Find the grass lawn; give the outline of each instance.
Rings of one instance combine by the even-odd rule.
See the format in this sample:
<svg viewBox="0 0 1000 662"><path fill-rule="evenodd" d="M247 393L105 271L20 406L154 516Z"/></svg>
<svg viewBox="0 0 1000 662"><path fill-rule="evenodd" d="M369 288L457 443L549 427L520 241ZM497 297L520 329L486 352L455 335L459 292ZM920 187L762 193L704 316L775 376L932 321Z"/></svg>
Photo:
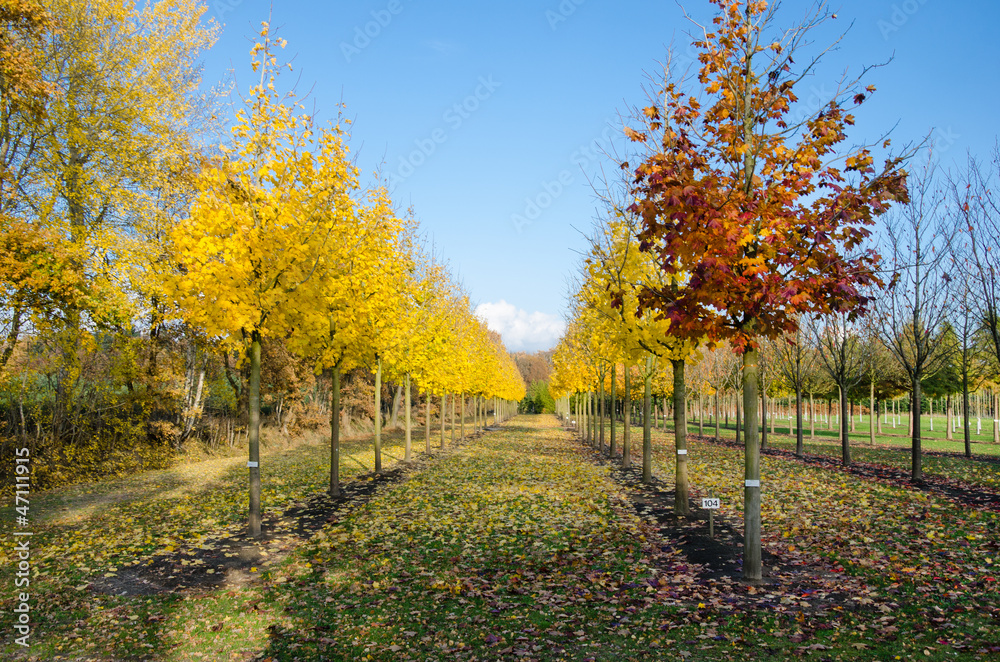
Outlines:
<svg viewBox="0 0 1000 662"><path fill-rule="evenodd" d="M293 518L278 517L285 509L312 503L325 486L328 451L320 443L273 455L262 463L270 525L265 541L223 546L242 533L246 469L238 464L158 472L96 487L83 495L77 487L39 497L38 508L59 509L51 518L34 510L31 648L23 652L6 638L0 654L18 660L663 660L855 659L988 660L1000 652L999 537L997 514L966 509L903 485L885 485L780 457L763 458L765 560L787 576L753 587L684 556L684 541L633 506L634 490L550 416L521 416L494 430L415 463L393 481L374 480L367 497L324 512L316 527L303 534ZM742 457L738 449L693 440L690 447L692 488L723 498L720 526L740 530ZM250 573L168 589L106 591L124 576L163 566L208 579L200 564L214 548L244 552L253 546L258 565ZM654 434L655 474L672 490L672 434ZM344 451L346 470L357 478L372 464L368 444L360 439ZM10 614L15 600L7 594L0 608ZM388 453L400 457L399 446L389 442ZM2 581L13 584L7 561ZM691 536L703 520L690 519Z"/></svg>

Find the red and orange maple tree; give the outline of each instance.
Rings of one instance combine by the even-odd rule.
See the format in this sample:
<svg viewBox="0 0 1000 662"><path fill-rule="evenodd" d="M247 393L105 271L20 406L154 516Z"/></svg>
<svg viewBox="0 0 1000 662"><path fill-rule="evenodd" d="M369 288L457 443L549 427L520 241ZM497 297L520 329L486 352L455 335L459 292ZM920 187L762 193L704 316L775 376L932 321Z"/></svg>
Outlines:
<svg viewBox="0 0 1000 662"><path fill-rule="evenodd" d="M758 337L796 331L800 315L860 311L868 302L862 289L876 283L877 253L864 247L875 217L907 195L902 157L889 158L877 169L870 144L845 150L846 130L856 121L849 109L864 102L875 88L861 89L860 78L842 80L835 94L817 108L801 103L795 89L814 68L825 51L797 66L793 58L809 31L832 17L821 3L814 15L791 29L775 31L776 8L763 1L712 0L719 10L712 24L694 44L700 65L696 81L672 76L668 67L662 90L639 115L638 128L626 128L627 135L643 149L641 163L634 167L632 211L642 216L641 249L655 253L662 270L679 278L682 286L665 290L646 288L641 304L670 320L674 336L730 341L743 358L744 405L746 416L746 505L744 575L749 580L760 579L760 487L757 409Z"/></svg>

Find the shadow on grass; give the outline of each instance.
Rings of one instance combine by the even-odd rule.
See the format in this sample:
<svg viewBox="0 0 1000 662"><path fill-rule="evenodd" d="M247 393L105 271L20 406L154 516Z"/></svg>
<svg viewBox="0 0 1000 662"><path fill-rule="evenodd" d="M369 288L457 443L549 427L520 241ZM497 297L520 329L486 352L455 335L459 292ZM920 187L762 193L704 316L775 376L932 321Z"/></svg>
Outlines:
<svg viewBox="0 0 1000 662"><path fill-rule="evenodd" d="M271 565L334 518L367 502L380 486L400 481L414 464L407 467L396 461L377 475L356 455L364 454L373 442L372 438L356 437L343 442L341 450L344 473L340 496L332 497L326 492L313 493L287 507L281 513L265 512L259 538L252 538L245 532L218 537L200 545L182 545L177 551L151 557L145 565L124 568L114 576L93 580L89 589L114 595L150 595L188 589L208 590L226 586L239 586L253 579L251 569ZM318 450L315 446L292 449L281 456L278 469L314 461ZM398 456L389 452L402 450L403 433L383 434L383 457L394 458ZM235 467L224 476L225 481L242 485L246 480L245 468ZM350 471L347 467L355 467L359 471Z"/></svg>
<svg viewBox="0 0 1000 662"><path fill-rule="evenodd" d="M294 506L279 514L268 514L263 518L260 538L253 538L245 533L225 537L204 545L183 547L174 552L151 557L146 565L124 568L114 576L96 579L88 586L89 590L120 596L152 595L189 590L199 591L238 587L252 581L257 568L262 570L282 560L288 553L330 522L356 509L371 499L380 486L400 482L407 472L399 466L379 474L364 474L342 484L341 495L335 498L325 493L312 494L303 504Z"/></svg>

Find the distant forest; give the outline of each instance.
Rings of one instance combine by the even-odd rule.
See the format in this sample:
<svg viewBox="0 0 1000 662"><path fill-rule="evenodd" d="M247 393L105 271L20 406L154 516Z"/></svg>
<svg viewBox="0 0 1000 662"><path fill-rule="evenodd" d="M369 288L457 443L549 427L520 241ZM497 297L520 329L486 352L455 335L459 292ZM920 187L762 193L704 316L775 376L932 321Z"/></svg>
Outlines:
<svg viewBox="0 0 1000 662"><path fill-rule="evenodd" d="M549 392L549 383L552 370L552 358L555 350L543 350L532 353L520 352L511 353L514 361L522 376L527 387L527 392L518 409L524 413L554 413L555 409L554 400Z"/></svg>

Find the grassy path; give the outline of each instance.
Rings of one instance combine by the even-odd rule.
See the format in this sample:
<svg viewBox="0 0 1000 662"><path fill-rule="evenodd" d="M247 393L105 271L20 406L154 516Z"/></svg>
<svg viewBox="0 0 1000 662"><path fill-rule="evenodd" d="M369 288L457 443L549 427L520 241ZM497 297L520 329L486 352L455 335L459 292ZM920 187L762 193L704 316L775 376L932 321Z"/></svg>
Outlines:
<svg viewBox="0 0 1000 662"><path fill-rule="evenodd" d="M289 572L299 582L280 595L284 624L270 641L269 652L279 659L640 659L648 637L631 637L626 622L628 602L644 595L635 580L649 573L642 554L640 521L608 477L607 469L590 463L570 434L556 428L552 417L520 417L500 431L471 442L462 453L430 467L332 527L303 550L304 562ZM324 633L303 645L303 633Z"/></svg>

